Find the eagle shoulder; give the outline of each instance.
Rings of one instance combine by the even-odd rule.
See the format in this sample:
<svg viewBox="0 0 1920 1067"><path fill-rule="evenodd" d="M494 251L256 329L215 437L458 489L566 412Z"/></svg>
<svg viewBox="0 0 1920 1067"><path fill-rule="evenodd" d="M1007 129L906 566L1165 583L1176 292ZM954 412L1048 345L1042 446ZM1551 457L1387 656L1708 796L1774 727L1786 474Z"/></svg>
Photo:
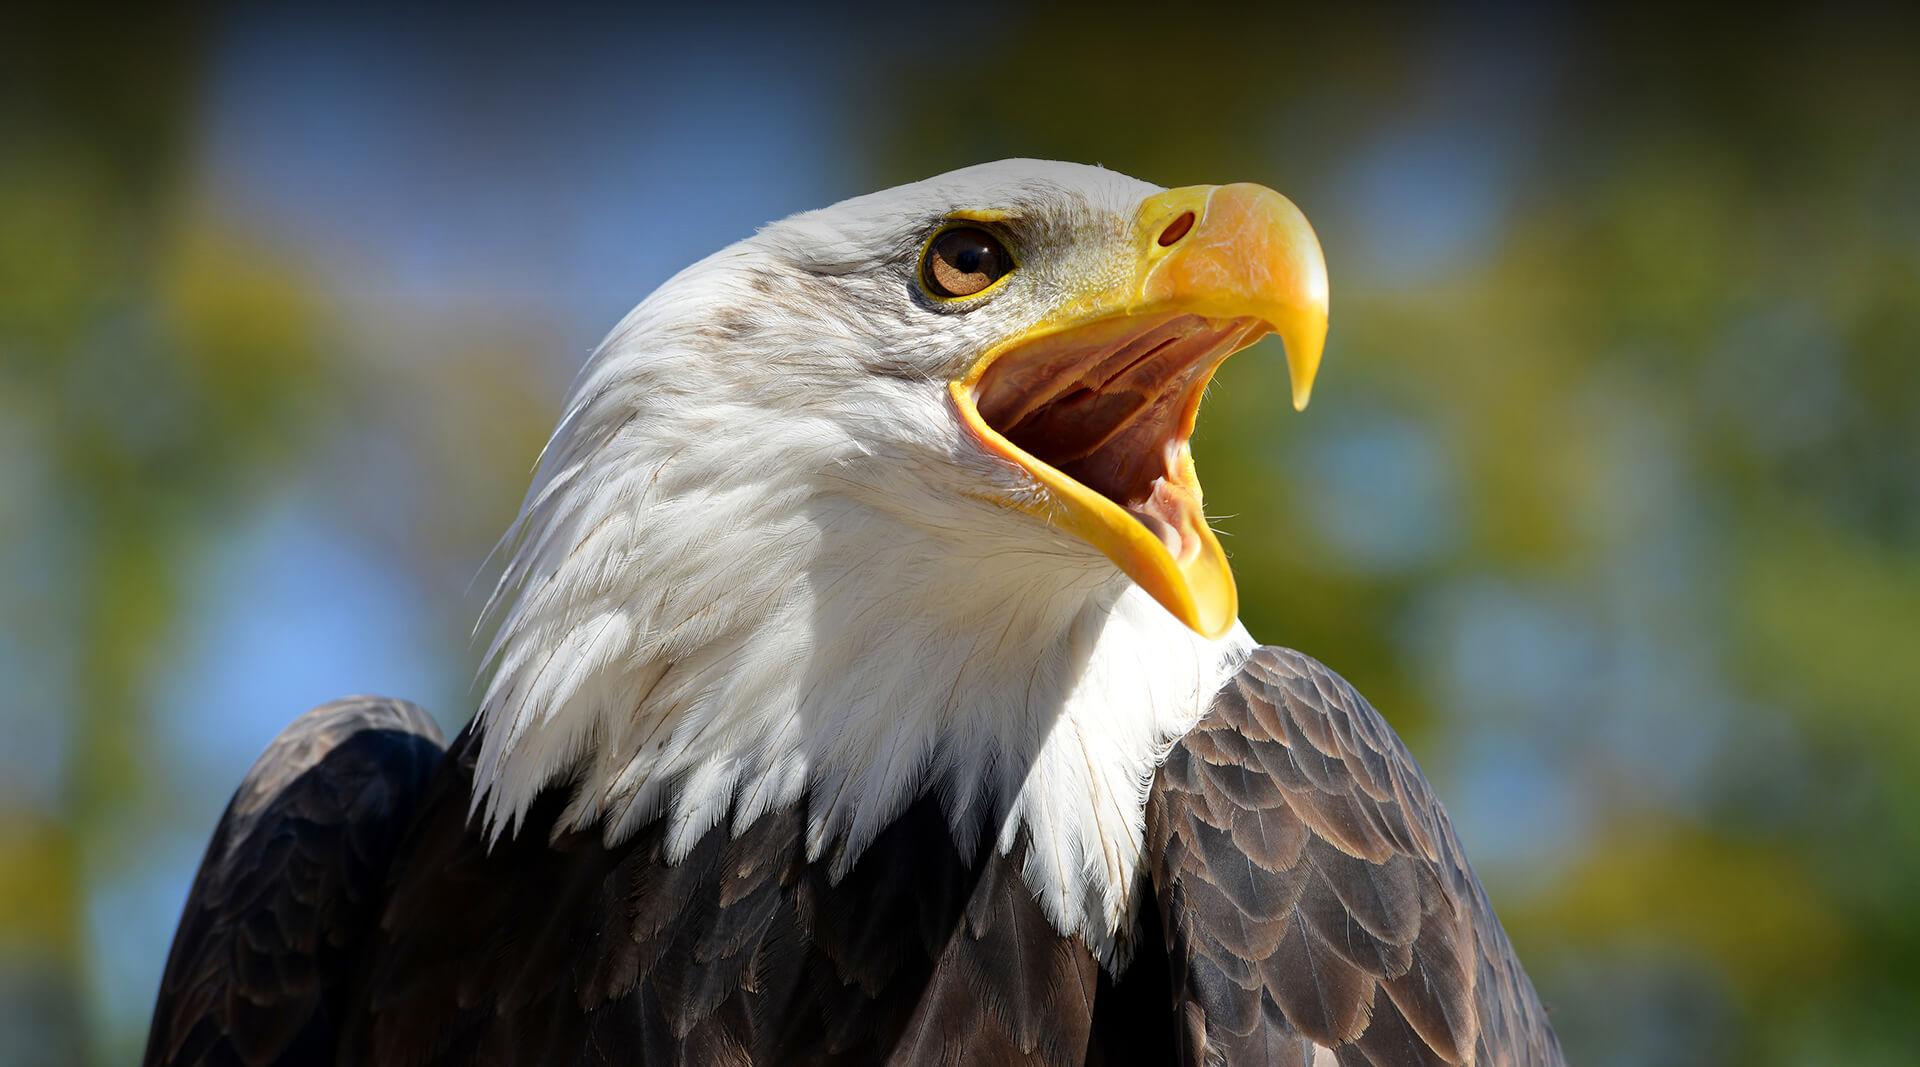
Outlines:
<svg viewBox="0 0 1920 1067"><path fill-rule="evenodd" d="M253 764L222 815L193 884L165 967L143 1062L149 1064L331 1062L331 1050L361 946L372 928L389 864L442 751L442 737L430 716L414 704L375 697L352 697L314 708L291 723Z"/></svg>
<svg viewBox="0 0 1920 1067"><path fill-rule="evenodd" d="M1349 684L1315 660L1291 650L1263 646L1218 693L1201 721L1174 746L1156 778L1147 810L1148 870L1164 930L1184 1063L1316 1063L1316 1045L1343 1065L1454 1064L1550 1065L1563 1063L1553 1030L1442 808L1411 755L1381 716Z"/></svg>

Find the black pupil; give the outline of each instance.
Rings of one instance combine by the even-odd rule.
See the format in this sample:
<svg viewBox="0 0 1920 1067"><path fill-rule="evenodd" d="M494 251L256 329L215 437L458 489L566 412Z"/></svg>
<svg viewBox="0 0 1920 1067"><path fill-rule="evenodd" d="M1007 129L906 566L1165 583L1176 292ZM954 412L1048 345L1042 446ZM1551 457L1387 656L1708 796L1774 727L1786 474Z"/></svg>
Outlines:
<svg viewBox="0 0 1920 1067"><path fill-rule="evenodd" d="M959 249L951 261L956 268L965 273L982 273L991 254L989 249L977 243L967 245Z"/></svg>

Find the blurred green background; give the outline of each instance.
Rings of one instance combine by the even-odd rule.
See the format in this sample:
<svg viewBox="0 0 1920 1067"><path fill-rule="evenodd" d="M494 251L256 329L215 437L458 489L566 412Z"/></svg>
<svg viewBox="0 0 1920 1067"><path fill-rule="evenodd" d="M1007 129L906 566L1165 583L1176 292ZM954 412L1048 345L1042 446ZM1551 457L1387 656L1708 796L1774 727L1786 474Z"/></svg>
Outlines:
<svg viewBox="0 0 1920 1067"><path fill-rule="evenodd" d="M401 16L268 10L133 20L17 13L0 39L0 848L0 1062L108 1064L134 1060L175 916L224 798L274 731L306 706L353 691L420 699L453 728L470 715L482 560L511 516L569 379L605 328L675 269L783 214L979 160L1025 154L1101 163L1165 185L1255 179L1290 194L1316 223L1333 270L1334 331L1312 408L1293 416L1275 348L1235 360L1213 392L1197 448L1258 638L1308 650L1354 680L1405 735L1448 803L1577 1064L1912 1064L1920 1053L1920 169L1920 34L1862 9L1711 18L1338 11L1058 13L975 5L855 18L743 10L672 20L578 10L526 18L448 9Z"/></svg>

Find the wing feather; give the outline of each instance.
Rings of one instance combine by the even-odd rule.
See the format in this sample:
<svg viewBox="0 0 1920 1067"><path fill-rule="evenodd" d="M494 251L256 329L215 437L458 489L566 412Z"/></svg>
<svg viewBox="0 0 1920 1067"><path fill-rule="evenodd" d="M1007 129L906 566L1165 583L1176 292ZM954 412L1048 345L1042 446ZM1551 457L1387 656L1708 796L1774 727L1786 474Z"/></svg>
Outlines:
<svg viewBox="0 0 1920 1067"><path fill-rule="evenodd" d="M314 708L288 726L253 765L222 815L189 895L161 982L145 1057L146 1064L327 1062L359 948L370 934L388 866L443 748L434 720L414 704L371 697L356 697Z"/></svg>
<svg viewBox="0 0 1920 1067"><path fill-rule="evenodd" d="M1316 1044L1346 1067L1446 1064L1553 1065L1563 1063L1553 1030L1443 812L1416 764L1377 712L1338 676L1299 652L1263 647L1216 697L1205 718L1169 752L1148 806L1148 862L1166 942L1185 1064L1314 1062Z"/></svg>

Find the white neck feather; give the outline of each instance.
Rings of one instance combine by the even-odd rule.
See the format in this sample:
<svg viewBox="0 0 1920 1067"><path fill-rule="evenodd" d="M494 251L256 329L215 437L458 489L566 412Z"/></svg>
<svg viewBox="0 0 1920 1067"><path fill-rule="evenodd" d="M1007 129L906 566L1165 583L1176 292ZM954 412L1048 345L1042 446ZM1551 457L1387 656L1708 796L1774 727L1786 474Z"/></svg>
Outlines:
<svg viewBox="0 0 1920 1067"><path fill-rule="evenodd" d="M1126 959L1147 794L1155 767L1252 645L1242 628L1216 642L1197 638L1093 549L1026 516L966 495L963 476L973 463L935 379L872 376L857 390L796 388L795 381L838 372L831 353L784 353L778 380L764 375L765 350L716 358L710 325L727 305L717 280L742 276L738 253L698 265L632 314L584 372L517 525L517 547L494 597L500 624L479 722L483 735L473 798L490 834L516 831L537 793L555 783L577 782L562 829L598 827L612 845L658 817L675 860L723 821L737 835L767 810L807 803L808 853L840 877L910 801L929 793L941 799L960 849L1011 849L1023 828L1031 837L1023 874L1059 930L1081 936L1109 966ZM984 810L996 840L974 841Z"/></svg>

